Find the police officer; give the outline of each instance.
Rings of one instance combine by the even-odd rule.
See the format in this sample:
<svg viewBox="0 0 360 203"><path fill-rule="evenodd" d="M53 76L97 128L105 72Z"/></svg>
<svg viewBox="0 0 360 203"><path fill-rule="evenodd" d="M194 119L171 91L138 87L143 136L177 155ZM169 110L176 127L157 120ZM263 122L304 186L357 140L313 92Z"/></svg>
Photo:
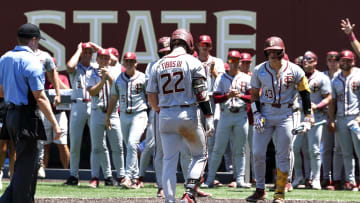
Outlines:
<svg viewBox="0 0 360 203"><path fill-rule="evenodd" d="M8 105L8 110L3 129L2 135L7 134L15 144L17 157L14 174L8 187L0 199L0 202L10 202L33 203L34 199L37 177L37 171L39 167L37 141L40 139L46 139L44 128L43 124L39 116L39 108L52 125L56 134L55 139L59 139L61 134L61 130L51 109L51 106L44 92L44 84L45 80L42 65L35 55L34 51L38 46L41 37L39 28L35 25L31 24L23 24L18 30L18 46L13 50L6 53L0 60L0 96L4 97L5 101Z"/></svg>

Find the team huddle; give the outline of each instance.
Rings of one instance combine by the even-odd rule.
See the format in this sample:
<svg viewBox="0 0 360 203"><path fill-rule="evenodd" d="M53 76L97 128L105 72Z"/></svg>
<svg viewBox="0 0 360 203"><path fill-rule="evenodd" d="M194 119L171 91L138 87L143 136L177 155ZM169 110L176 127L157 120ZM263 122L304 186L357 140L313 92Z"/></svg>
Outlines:
<svg viewBox="0 0 360 203"><path fill-rule="evenodd" d="M249 143L251 150L252 180L256 185L256 191L245 200L255 202L266 198L265 184L266 150L269 143L272 139L276 149L276 179L274 201L280 203L285 201L285 192L303 185L308 188L333 190L337 189L358 190L355 179L353 149L359 154L360 139L354 130L358 126L359 104L359 83L358 68L354 67L355 56L351 50L345 50L340 52L330 51L327 55L328 71L320 72L317 67L318 56L310 50L290 63L283 40L277 36L269 37L265 42L264 53L266 61L258 65L250 72L251 54L231 49L225 64L220 59L210 55L212 44L211 36L201 35L197 44L193 39L192 34L184 29L177 29L169 37L161 37L158 41L158 53L160 59L147 65L145 74L136 70L137 62L135 52L126 52L123 57L123 65L126 69L122 72L117 49L104 49L90 42L79 44L77 52L67 64L72 86L76 89L73 94L73 104L70 118L82 122L70 128L70 133L79 135L86 122L90 122L90 130L92 147L91 158L92 179L89 186L96 188L99 183L99 169L103 170L106 185L113 185L110 160L105 135L110 140L112 157L117 174L116 181L119 186L135 189L142 187L146 168L154 151L154 164L158 189L158 197L165 197L165 202L175 202L176 171L179 157L185 181L185 191L181 202L195 202L195 196L212 196L198 188L208 188L217 186L219 182L216 178L216 173L221 163L222 157L230 151L230 161L233 168L234 181L228 186L248 189L251 185L245 181L246 143ZM70 152L71 176L65 184L78 185L79 147L71 145ZM146 129L146 147L138 161L137 154L140 138ZM85 53L90 55L97 51L97 63L91 63L91 57L84 57ZM81 138L70 136L71 142L80 143ZM341 170L344 165L346 182L342 182ZM202 176L207 163L208 168L206 181ZM122 142L126 145L126 157L124 157ZM349 22L344 22L343 27L350 26ZM320 152L321 143L323 147L322 159ZM320 177L321 164L323 177ZM194 51L196 45L199 52ZM291 131L298 128L296 132Z"/></svg>
<svg viewBox="0 0 360 203"><path fill-rule="evenodd" d="M152 157L156 174L157 196L164 197L167 203L176 202L176 173L180 156L181 169L185 180L185 191L180 202L196 203L196 197L207 197L212 195L199 189L216 187L221 184L215 177L224 155L226 168L233 171L233 180L228 187L250 188L251 184L245 179L245 166L247 161L251 166L252 182L256 187L256 191L245 199L250 202L266 199L265 173L267 148L270 142L274 143L276 154L276 182L274 188L274 203L285 203L285 193L301 186L311 189L346 190L359 191L355 176L354 152L360 158L360 69L355 66L355 55L351 50L329 51L326 56L328 71L322 72L317 69L318 56L309 50L291 62L286 54L285 43L280 37L272 36L265 40L264 49L265 60L250 71L252 60L251 54L233 49L229 51L226 63L210 54L213 44L210 35L201 35L196 43L191 33L184 29L177 29L168 36L161 37L158 41L158 51L159 59L148 64L144 73L137 70L138 62L135 52L124 52L121 65L118 49L114 48L103 48L91 42L79 43L76 51L66 64L72 89L69 133L71 146L69 151L66 144L67 121L65 113L55 117L59 125L46 113L48 120L47 141L44 146L46 151L53 140L58 145L64 169L70 161L70 175L64 185L79 186L79 166L82 137L85 125L89 125L91 141L91 180L88 187L98 188L101 169L104 176L105 186L117 186L129 189L142 189L146 169ZM49 81L56 90L54 105L61 103L60 90L67 87L64 81L60 82L55 63L44 51L45 56L42 62ZM341 22L342 30L347 34L356 54L360 55L360 44L352 31L354 27L347 18ZM141 137L146 130L145 146L139 160L138 153ZM251 159L246 158L246 143L250 145ZM111 159L117 175L112 176ZM91 61L93 53L97 53L95 62ZM204 179L206 165L208 170ZM345 175L341 175L344 167Z"/></svg>

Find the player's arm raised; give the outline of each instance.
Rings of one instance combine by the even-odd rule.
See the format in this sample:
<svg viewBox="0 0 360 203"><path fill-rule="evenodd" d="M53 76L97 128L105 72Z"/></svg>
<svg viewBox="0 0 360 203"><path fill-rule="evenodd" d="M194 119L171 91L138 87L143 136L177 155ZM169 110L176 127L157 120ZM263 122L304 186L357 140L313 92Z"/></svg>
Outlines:
<svg viewBox="0 0 360 203"><path fill-rule="evenodd" d="M74 72L77 65L79 61L81 53L82 53L82 42L80 42L77 47L77 49L73 56L70 59L67 63L67 69L68 73L72 73Z"/></svg>
<svg viewBox="0 0 360 203"><path fill-rule="evenodd" d="M105 83L107 78L106 77L102 77L100 82L99 82L92 86L93 85L89 84L89 86L87 88L88 91L91 96L96 96L98 95L100 91L103 87ZM93 76L91 76L90 80L94 79L93 78ZM95 69L94 71L96 71ZM88 82L90 83L92 82Z"/></svg>
<svg viewBox="0 0 360 203"><path fill-rule="evenodd" d="M341 20L341 28L348 37L352 47L358 56L360 57L360 43L357 39L353 31L355 24L351 24L350 20L347 17L344 21L344 19Z"/></svg>

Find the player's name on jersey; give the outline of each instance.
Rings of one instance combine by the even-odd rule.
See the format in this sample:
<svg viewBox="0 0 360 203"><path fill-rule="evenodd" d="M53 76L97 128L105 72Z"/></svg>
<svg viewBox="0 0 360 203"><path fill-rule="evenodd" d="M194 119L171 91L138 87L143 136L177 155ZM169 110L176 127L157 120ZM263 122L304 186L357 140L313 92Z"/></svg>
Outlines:
<svg viewBox="0 0 360 203"><path fill-rule="evenodd" d="M166 61L162 63L161 64L161 68L164 69L179 67L181 67L182 63L182 61L174 60L176 61Z"/></svg>

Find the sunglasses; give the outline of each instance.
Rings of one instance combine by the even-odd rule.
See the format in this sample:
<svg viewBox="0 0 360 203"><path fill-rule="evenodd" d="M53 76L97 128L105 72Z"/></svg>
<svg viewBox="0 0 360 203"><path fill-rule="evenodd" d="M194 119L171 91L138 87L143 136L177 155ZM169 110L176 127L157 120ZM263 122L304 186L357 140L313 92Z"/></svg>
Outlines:
<svg viewBox="0 0 360 203"><path fill-rule="evenodd" d="M337 57L337 55L335 54L331 54L327 56L327 57L328 60L332 59L336 59Z"/></svg>
<svg viewBox="0 0 360 203"><path fill-rule="evenodd" d="M305 56L303 60L305 62L311 62L315 61L315 59L311 57L307 56Z"/></svg>
<svg viewBox="0 0 360 203"><path fill-rule="evenodd" d="M240 60L238 59L228 59L228 63L239 63Z"/></svg>
<svg viewBox="0 0 360 203"><path fill-rule="evenodd" d="M199 43L199 46L202 47L210 47L210 44L206 43Z"/></svg>

